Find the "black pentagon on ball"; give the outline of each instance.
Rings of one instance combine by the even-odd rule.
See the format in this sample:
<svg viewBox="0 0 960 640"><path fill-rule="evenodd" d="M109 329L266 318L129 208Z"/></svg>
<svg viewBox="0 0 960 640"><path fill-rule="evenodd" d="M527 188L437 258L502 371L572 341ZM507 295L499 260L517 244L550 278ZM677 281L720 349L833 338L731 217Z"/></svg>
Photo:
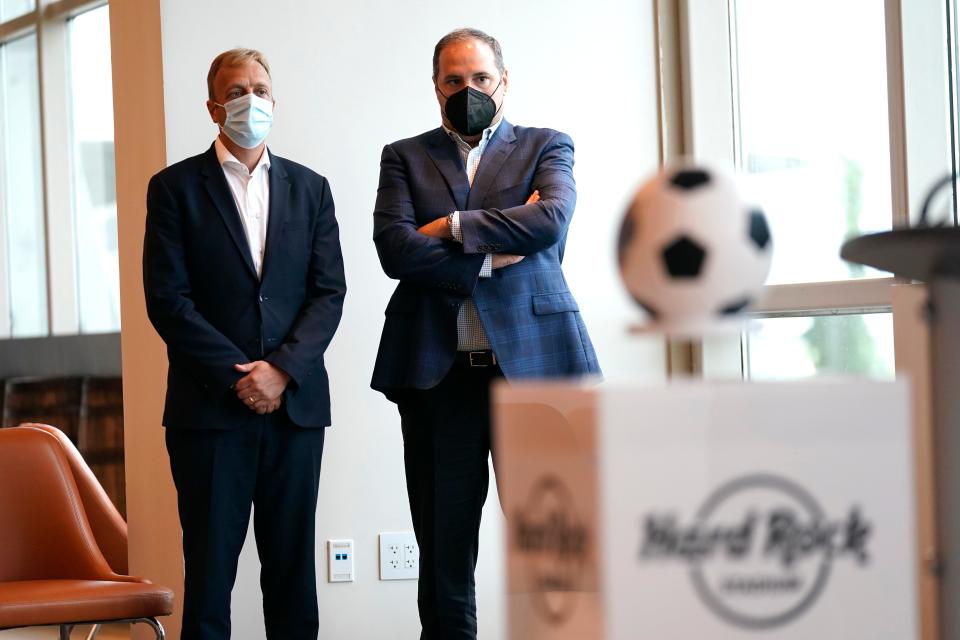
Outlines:
<svg viewBox="0 0 960 640"><path fill-rule="evenodd" d="M755 209L750 212L749 219L748 233L751 240L758 249L763 250L770 246L771 236L766 217L760 209Z"/></svg>
<svg viewBox="0 0 960 640"><path fill-rule="evenodd" d="M686 169L677 172L670 180L671 184L684 190L691 190L709 183L711 179L710 175L705 170L699 169Z"/></svg>
<svg viewBox="0 0 960 640"><path fill-rule="evenodd" d="M637 230L637 222L631 212L624 217L620 230L618 242L618 256L619 262L622 266L626 258L626 251Z"/></svg>
<svg viewBox="0 0 960 640"><path fill-rule="evenodd" d="M749 306L752 301L750 297L743 297L745 298L738 299L727 304L720 308L719 314L725 316L737 315Z"/></svg>
<svg viewBox="0 0 960 640"><path fill-rule="evenodd" d="M706 256L705 250L693 240L686 236L680 236L666 247L663 251L663 260L669 275L675 278L691 278L699 275Z"/></svg>

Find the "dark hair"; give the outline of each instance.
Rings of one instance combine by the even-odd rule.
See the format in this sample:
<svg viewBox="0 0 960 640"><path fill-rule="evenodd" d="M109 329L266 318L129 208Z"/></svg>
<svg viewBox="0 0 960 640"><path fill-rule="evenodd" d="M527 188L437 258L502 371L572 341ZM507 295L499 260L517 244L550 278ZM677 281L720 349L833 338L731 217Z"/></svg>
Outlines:
<svg viewBox="0 0 960 640"><path fill-rule="evenodd" d="M454 43L472 40L477 40L489 46L493 52L497 69L502 74L505 70L501 47L499 43L496 39L484 32L477 29L469 28L461 28L450 32L441 38L437 43L434 49L433 60L433 79L436 80L439 72L439 60L442 50L447 46Z"/></svg>

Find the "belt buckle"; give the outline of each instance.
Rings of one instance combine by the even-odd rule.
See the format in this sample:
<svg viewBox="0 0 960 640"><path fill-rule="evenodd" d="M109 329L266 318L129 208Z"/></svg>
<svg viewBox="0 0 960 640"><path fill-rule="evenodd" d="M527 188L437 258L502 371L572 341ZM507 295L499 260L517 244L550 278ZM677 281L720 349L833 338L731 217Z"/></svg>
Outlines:
<svg viewBox="0 0 960 640"><path fill-rule="evenodd" d="M496 363L495 355L491 352L479 351L468 351L469 365L471 367L486 367ZM484 361L484 360L489 354L489 361ZM477 361L474 360L476 356Z"/></svg>

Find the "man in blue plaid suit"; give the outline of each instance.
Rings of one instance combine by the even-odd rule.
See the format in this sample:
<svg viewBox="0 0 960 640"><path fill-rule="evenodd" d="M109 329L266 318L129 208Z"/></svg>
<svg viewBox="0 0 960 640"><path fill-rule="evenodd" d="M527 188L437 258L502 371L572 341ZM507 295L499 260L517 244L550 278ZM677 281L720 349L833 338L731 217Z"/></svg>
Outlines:
<svg viewBox="0 0 960 640"><path fill-rule="evenodd" d="M481 511L488 489L488 457L491 451L489 388L494 379L557 378L600 373L596 355L561 268L568 228L574 211L573 144L568 135L553 130L514 126L501 117L509 80L498 41L479 30L461 29L444 36L435 47L433 62L434 89L441 109L442 127L384 147L374 218L374 239L384 272L400 282L389 302L372 384L398 405L402 423L406 478L414 529L421 549L418 604L424 639L476 639L477 626L474 578Z"/></svg>

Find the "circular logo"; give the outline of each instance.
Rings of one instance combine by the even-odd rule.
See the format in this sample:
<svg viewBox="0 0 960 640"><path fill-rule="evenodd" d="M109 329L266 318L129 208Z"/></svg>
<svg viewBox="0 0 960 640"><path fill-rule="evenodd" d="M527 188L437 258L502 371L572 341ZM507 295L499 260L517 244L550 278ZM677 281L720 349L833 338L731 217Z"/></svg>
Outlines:
<svg viewBox="0 0 960 640"><path fill-rule="evenodd" d="M832 556L841 527L827 522L822 510L812 496L798 485L777 476L759 474L739 478L725 484L713 493L697 513L697 527L704 533L701 550L691 550L691 577L696 591L707 606L722 619L744 628L767 629L784 625L810 608L820 595L830 574Z"/></svg>
<svg viewBox="0 0 960 640"><path fill-rule="evenodd" d="M514 545L522 554L524 568L535 609L545 620L554 625L560 625L570 617L575 609L587 552L588 532L575 513L573 498L567 487L555 476L545 476L535 484L522 510L513 516Z"/></svg>

